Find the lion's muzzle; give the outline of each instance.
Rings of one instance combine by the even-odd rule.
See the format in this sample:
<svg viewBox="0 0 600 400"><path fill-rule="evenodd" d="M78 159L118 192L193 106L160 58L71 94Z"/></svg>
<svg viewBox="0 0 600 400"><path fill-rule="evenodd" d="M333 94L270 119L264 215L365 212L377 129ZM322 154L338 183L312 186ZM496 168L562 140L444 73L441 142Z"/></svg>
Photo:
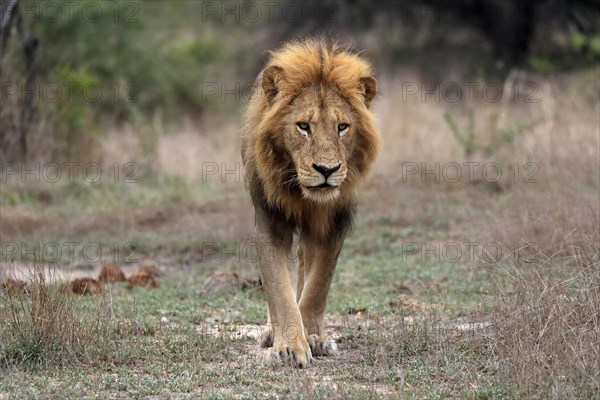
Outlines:
<svg viewBox="0 0 600 400"><path fill-rule="evenodd" d="M331 167L324 165L320 165L313 163L312 168L316 171L320 173L323 177L319 177L319 180L323 179L323 182L312 186L308 186L309 189L324 189L332 187L338 186L341 180L341 179L334 177L332 179L328 180L332 175L340 169L341 164Z"/></svg>
<svg viewBox="0 0 600 400"><path fill-rule="evenodd" d="M322 174L325 178L326 179L334 173L340 169L341 164L339 164L333 167L328 167L324 165L318 165L314 163L313 162L312 166L315 170Z"/></svg>

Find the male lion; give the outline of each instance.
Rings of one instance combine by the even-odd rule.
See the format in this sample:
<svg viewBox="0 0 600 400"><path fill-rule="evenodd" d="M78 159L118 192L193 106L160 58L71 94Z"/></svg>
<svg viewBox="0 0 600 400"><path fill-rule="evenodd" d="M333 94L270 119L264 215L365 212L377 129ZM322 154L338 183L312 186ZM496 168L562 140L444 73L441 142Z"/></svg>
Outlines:
<svg viewBox="0 0 600 400"><path fill-rule="evenodd" d="M268 305L268 330L262 338L262 346L267 348L266 361L283 361L301 369L313 361L313 356L335 354L337 345L325 337L324 314L328 292L345 236L352 222L355 206L353 195L356 186L368 173L380 148L380 140L369 106L376 93L376 84L369 63L351 51L334 43L318 40L287 43L279 50L271 53L268 62L258 77L246 114L243 128L242 155L245 168L245 180L256 212L256 241L261 278Z"/></svg>

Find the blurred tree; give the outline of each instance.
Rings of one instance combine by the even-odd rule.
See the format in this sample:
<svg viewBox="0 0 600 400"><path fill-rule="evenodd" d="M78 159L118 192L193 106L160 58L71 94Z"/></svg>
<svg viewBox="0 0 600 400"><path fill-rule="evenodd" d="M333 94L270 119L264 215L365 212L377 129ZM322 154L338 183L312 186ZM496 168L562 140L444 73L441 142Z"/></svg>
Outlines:
<svg viewBox="0 0 600 400"><path fill-rule="evenodd" d="M242 101L225 102L223 96L246 88L241 82L251 82L269 54L263 50L271 49L290 39L321 34L356 44L367 50L380 68L394 70L401 62L417 68L426 79L436 79L454 72L467 76L504 76L514 65L545 72L596 65L600 57L599 0L363 0L316 1L286 0L275 2L265 0L141 1L118 2L105 0L91 2L0 0L0 78L23 89L39 83L40 87L58 86L64 95L54 101L39 101L32 105L28 90L19 90L17 95L3 96L0 112L0 151L15 153L17 148L26 149L28 126L45 115L51 123L39 124L66 149L80 136L92 134L100 122L104 126L112 122L150 120L156 113L173 122L183 115L200 116L204 109L222 107L227 103L238 108ZM262 17L257 21L227 14L239 12L249 5L262 8ZM206 83L218 90L212 97L205 94ZM49 6L64 11L61 17L53 18ZM101 88L101 96L96 100L89 99L95 88ZM90 4L100 18L88 14ZM277 9L271 16L267 11L274 5Z"/></svg>
<svg viewBox="0 0 600 400"><path fill-rule="evenodd" d="M29 32L25 32L23 26L23 19L21 14L18 0L5 0L0 5L0 62L3 57L14 24L15 25L21 39L21 44L24 55L24 74L25 78L24 83L24 94L20 108L21 109L18 127L14 126L14 122L0 114L0 155L5 161L11 142L16 142L15 137L17 134L21 152L20 158L24 159L27 155L27 137L35 112L35 104L34 106L37 68L37 60L38 38L33 34ZM3 82L2 68L0 63L0 82ZM5 95L3 86L0 105L4 100Z"/></svg>
<svg viewBox="0 0 600 400"><path fill-rule="evenodd" d="M453 24L445 24L449 20L457 21L453 27L469 26L482 32L492 45L496 59L501 60L507 67L524 66L527 62L531 45L537 25L543 23L547 25L554 23L567 30L569 24L579 31L588 34L599 32L600 3L596 0L399 0L370 1L366 0L342 0L331 2L287 0L305 17L291 22L282 12L278 14L270 37L275 44L295 37L322 33L335 36L341 32L354 33L367 31L383 21L389 26L400 24L410 25L423 24L426 18L434 19L431 29L449 29ZM543 7L547 7L554 11L542 15L539 10Z"/></svg>

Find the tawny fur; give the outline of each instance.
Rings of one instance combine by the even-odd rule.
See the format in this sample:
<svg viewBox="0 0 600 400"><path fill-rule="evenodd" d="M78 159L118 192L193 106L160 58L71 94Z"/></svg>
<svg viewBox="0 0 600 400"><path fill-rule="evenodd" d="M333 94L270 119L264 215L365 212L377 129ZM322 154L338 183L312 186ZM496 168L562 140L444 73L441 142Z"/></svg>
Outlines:
<svg viewBox="0 0 600 400"><path fill-rule="evenodd" d="M318 39L290 43L273 52L257 80L245 117L242 139L242 156L245 168L245 178L256 212L256 240L261 277L269 308L268 330L263 337L263 346L268 347L264 358L270 362L282 362L301 368L311 363L314 356L335 355L337 345L325 335L324 312L329 289L346 233L351 224L357 186L369 173L380 147L380 139L369 106L376 93L376 84L370 65L358 55L337 44ZM298 242L293 239L294 233L298 234Z"/></svg>
<svg viewBox="0 0 600 400"><path fill-rule="evenodd" d="M359 132L354 152L348 160L348 176L341 190L337 203L345 203L350 201L357 185L368 175L379 151L380 145L380 136L376 128L373 116L364 100L364 88L361 84L360 79L372 76L372 69L368 62L338 44L317 40L289 43L279 50L272 53L265 67L280 67L283 72L278 84L278 91L272 105L261 89L258 80L247 110L243 130L243 157L247 181L258 176L262 182L269 202L283 210L289 218L299 221L307 217L318 232L325 234L329 228L330 216L336 205L329 203L317 208L300 197L295 196L285 189L285 178L282 174L283 165L277 157L281 151L281 143L280 132L284 117L289 113L286 109L291 101L299 94L302 89L317 83L323 85L335 85L354 110Z"/></svg>

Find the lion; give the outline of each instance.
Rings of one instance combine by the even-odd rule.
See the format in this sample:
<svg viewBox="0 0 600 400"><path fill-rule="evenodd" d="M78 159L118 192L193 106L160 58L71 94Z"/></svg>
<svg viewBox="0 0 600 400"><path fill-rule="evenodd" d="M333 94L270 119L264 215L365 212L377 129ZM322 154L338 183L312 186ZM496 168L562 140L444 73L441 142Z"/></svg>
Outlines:
<svg viewBox="0 0 600 400"><path fill-rule="evenodd" d="M380 136L369 107L377 92L377 85L370 64L355 52L337 43L318 39L289 42L272 53L258 77L246 111L242 132L242 155L245 183L255 210L256 218L255 236L260 274L268 306L267 330L262 337L262 346L266 348L265 360L303 368L314 362L314 357L334 355L337 351L335 342L327 338L324 329L324 313L329 290L346 234L351 227L355 210L355 194L357 186L369 173L380 148Z"/></svg>

